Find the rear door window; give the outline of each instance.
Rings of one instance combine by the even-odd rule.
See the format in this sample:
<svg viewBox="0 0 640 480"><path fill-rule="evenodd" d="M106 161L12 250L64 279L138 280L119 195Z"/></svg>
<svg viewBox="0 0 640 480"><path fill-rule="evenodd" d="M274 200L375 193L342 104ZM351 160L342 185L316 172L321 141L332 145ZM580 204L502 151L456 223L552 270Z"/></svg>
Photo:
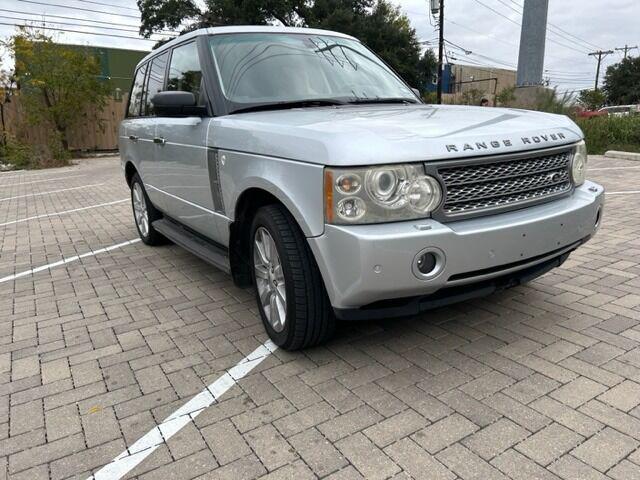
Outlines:
<svg viewBox="0 0 640 480"><path fill-rule="evenodd" d="M190 43L176 47L173 51L170 64L167 86L167 90L184 91L193 93L198 103L200 103L200 99L202 79L202 72L198 56L197 46L195 42Z"/></svg>
<svg viewBox="0 0 640 480"><path fill-rule="evenodd" d="M140 116L141 107L143 99L143 90L146 72L147 70L147 63L137 70L130 94L127 116L130 117L136 117Z"/></svg>
<svg viewBox="0 0 640 480"><path fill-rule="evenodd" d="M147 86L145 96L144 115L149 116L154 115L153 106L151 100L155 94L161 92L164 88L164 84L168 55L168 51L151 60L150 69L147 82Z"/></svg>

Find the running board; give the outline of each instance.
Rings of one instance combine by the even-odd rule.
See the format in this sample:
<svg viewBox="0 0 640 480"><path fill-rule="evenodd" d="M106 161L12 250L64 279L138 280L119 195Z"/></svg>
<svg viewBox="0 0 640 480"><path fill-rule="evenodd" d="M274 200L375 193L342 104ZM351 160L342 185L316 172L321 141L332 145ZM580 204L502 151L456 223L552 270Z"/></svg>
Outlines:
<svg viewBox="0 0 640 480"><path fill-rule="evenodd" d="M176 244L210 264L227 273L231 272L228 251L222 247L215 244L188 230L176 222L166 219L162 219L152 222L153 227L160 233Z"/></svg>

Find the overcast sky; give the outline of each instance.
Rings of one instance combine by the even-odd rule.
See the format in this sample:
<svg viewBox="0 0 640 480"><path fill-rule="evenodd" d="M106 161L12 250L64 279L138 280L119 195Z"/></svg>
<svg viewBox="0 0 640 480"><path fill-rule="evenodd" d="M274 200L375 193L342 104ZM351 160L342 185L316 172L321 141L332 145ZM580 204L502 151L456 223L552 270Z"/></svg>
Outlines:
<svg viewBox="0 0 640 480"><path fill-rule="evenodd" d="M587 53L599 49L608 50L620 47L640 45L640 0L550 0L549 23L545 63L546 77L562 91L593 87L597 61ZM139 14L134 0L1 0L0 5L0 36L5 37L15 32L14 24L24 24L26 19L37 21L46 20L46 27L87 32L93 34L48 31L62 42L80 44L147 50L155 43L139 38L136 32L139 25ZM448 57L454 63L463 63L516 69L520 35L521 7L524 0L445 0L445 38L457 46L447 46ZM435 47L437 33L429 14L428 0L391 0L399 5L409 17L421 40L429 42L429 46ZM624 53L618 51L604 60L602 76L607 66L620 60ZM473 52L466 55L458 46ZM640 53L637 49L629 52L635 56Z"/></svg>

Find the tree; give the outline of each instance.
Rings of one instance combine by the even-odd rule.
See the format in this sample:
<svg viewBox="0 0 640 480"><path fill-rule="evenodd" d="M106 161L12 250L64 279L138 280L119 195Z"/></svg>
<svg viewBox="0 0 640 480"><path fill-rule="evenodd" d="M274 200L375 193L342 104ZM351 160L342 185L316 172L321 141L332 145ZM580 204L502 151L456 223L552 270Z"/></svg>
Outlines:
<svg viewBox="0 0 640 480"><path fill-rule="evenodd" d="M635 104L640 102L640 57L633 58L629 57L618 63L608 67L605 78L604 91L607 97L608 103L615 105Z"/></svg>
<svg viewBox="0 0 640 480"><path fill-rule="evenodd" d="M515 96L516 86L511 86L513 87L508 87L501 90L499 94L497 94L496 99L496 104L501 107L512 107L516 102L516 94Z"/></svg>
<svg viewBox="0 0 640 480"><path fill-rule="evenodd" d="M67 154L69 149L68 130L83 119L80 114L91 107L103 108L110 89L108 82L100 79L100 66L96 58L83 49L73 48L54 42L51 38L39 32L23 29L9 41L11 52L15 60L15 79L20 88L20 100L24 103L29 123L48 123L54 127L63 154Z"/></svg>
<svg viewBox="0 0 640 480"><path fill-rule="evenodd" d="M432 83L437 74L438 65L438 61L433 51L429 49L424 52L424 53L418 62L416 71L417 79L416 87L424 94L427 90L427 86ZM435 103L434 101L429 103Z"/></svg>
<svg viewBox="0 0 640 480"><path fill-rule="evenodd" d="M583 107L588 110L594 111L600 108L605 105L606 101L606 94L599 90L582 90L579 94L577 101Z"/></svg>
<svg viewBox="0 0 640 480"><path fill-rule="evenodd" d="M164 29L180 29L186 21L190 26L183 30L220 25L265 24L280 23L287 26L303 26L333 30L357 37L378 54L412 86L420 84L420 47L415 30L411 27L408 17L386 0L202 0L205 8L200 9L194 0L137 0L141 14L141 35L147 37Z"/></svg>

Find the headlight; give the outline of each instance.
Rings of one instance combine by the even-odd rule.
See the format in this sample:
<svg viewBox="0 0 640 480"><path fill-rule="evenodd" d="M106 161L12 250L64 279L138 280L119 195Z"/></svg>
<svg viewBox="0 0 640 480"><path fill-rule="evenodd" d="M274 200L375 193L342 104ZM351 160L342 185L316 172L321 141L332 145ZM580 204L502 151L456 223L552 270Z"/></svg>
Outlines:
<svg viewBox="0 0 640 480"><path fill-rule="evenodd" d="M425 218L438 207L442 199L440 184L432 177L424 174L423 165L390 165L388 166L352 168L325 168L325 218L328 223L337 224L362 224L377 223Z"/></svg>
<svg viewBox="0 0 640 480"><path fill-rule="evenodd" d="M572 163L572 179L575 185L578 186L582 185L586 181L587 163L588 158L586 144L583 140L576 147Z"/></svg>

